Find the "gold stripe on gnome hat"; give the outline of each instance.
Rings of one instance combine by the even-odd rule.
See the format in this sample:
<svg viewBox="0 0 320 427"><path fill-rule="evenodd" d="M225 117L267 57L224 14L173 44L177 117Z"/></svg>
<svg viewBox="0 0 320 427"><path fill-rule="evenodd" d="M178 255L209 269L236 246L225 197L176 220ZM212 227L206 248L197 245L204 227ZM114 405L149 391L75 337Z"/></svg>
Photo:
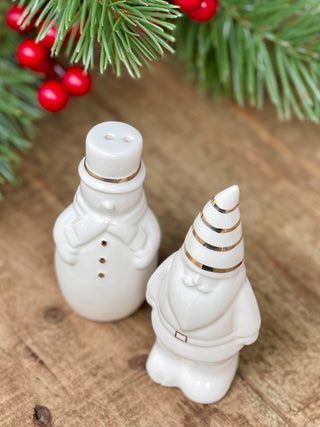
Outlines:
<svg viewBox="0 0 320 427"><path fill-rule="evenodd" d="M186 236L183 249L186 256L190 262L203 270L215 273L229 273L238 269L243 264L244 258L244 246L242 236L242 227L240 218L239 203L239 188L236 184L219 193L206 204L203 209L197 216L194 221Z"/></svg>

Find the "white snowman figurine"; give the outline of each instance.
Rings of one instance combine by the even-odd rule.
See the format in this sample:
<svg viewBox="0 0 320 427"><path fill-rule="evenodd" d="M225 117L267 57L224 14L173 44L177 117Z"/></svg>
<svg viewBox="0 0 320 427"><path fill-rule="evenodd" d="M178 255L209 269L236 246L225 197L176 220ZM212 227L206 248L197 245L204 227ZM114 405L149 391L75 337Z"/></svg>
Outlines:
<svg viewBox="0 0 320 427"><path fill-rule="evenodd" d="M163 385L179 387L189 399L199 403L212 403L222 398L228 391L237 369L239 351L245 345L253 343L257 338L261 320L257 302L247 277L244 262L244 249L239 208L239 187L234 185L221 192L208 202L196 218L187 235L183 246L163 262L149 280L147 288L147 300L152 307L152 324L157 337L146 364L148 374L154 381Z"/></svg>
<svg viewBox="0 0 320 427"><path fill-rule="evenodd" d="M158 222L147 204L143 188L143 183L145 176L145 167L141 157L143 143L141 134L133 127L121 122L105 122L93 127L87 135L86 144L86 157L80 162L79 173L81 180L72 204L58 217L54 227L54 240L56 245L55 262L57 278L64 297L71 307L80 315L95 321L114 321L127 316L134 312L144 301L147 281L157 265L157 256L160 243L160 230Z"/></svg>

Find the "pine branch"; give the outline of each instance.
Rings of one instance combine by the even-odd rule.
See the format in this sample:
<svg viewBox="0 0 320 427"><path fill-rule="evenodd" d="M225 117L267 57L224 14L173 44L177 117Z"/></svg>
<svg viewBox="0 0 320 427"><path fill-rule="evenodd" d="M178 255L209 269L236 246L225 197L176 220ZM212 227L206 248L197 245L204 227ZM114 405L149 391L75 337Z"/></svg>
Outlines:
<svg viewBox="0 0 320 427"><path fill-rule="evenodd" d="M86 69L94 65L94 51L98 44L100 51L100 71L103 72L110 65L115 73L120 76L122 63L132 77L140 76L140 68L143 64L148 65L150 61L162 55L165 50L173 52L171 45L174 39L171 33L174 29L174 25L171 21L181 15L175 6L163 0L58 0L21 0L20 4L26 4L26 14L30 13L26 23L34 16L38 14L36 25L44 22L37 39L41 39L53 24L57 26L57 37L51 52L54 56L60 52L68 33L72 32L72 36L68 42L66 50L71 62L77 62L82 61ZM81 37L77 41L75 34L80 25Z"/></svg>
<svg viewBox="0 0 320 427"><path fill-rule="evenodd" d="M36 102L35 89L37 80L31 72L23 69L17 65L14 57L14 53L19 42L20 38L4 25L0 25L0 184L7 182L14 184L16 183L16 177L14 169L19 160L19 151L23 152L31 145L29 140L32 136L34 131L33 122L41 114ZM3 23L3 16L9 4L8 2L0 2L0 19Z"/></svg>
<svg viewBox="0 0 320 427"><path fill-rule="evenodd" d="M276 108L280 118L289 119L293 111L300 119L307 118L315 122L320 122L320 49L319 26L319 0L221 0L218 14L208 23L196 24L185 17L178 22L176 33L178 54L187 64L190 75L198 80L200 90L213 90L214 94L220 94L235 98L239 105L249 104L261 108L263 104L265 91Z"/></svg>

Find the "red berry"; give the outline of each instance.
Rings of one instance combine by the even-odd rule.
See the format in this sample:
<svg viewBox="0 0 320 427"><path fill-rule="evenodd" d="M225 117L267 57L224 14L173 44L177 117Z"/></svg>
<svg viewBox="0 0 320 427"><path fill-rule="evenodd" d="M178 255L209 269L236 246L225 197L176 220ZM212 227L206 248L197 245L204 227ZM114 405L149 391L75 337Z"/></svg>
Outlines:
<svg viewBox="0 0 320 427"><path fill-rule="evenodd" d="M55 41L57 30L56 26L57 25L53 24L48 31L39 41L39 43L49 50L51 49ZM42 28L44 24L45 23L41 23L39 26L38 31L38 34Z"/></svg>
<svg viewBox="0 0 320 427"><path fill-rule="evenodd" d="M65 89L61 83L55 80L47 80L39 87L37 95L38 101L41 106L48 111L55 112L59 111L63 109L67 103L68 99L68 95Z"/></svg>
<svg viewBox="0 0 320 427"><path fill-rule="evenodd" d="M197 8L187 14L193 20L197 22L202 22L210 20L214 15L216 12L218 4L217 0L202 0L200 4Z"/></svg>
<svg viewBox="0 0 320 427"><path fill-rule="evenodd" d="M37 43L32 39L26 39L21 42L18 47L16 52L16 56L18 63L22 66L31 68L39 66L47 57L47 53L44 47Z"/></svg>
<svg viewBox="0 0 320 427"><path fill-rule="evenodd" d="M191 11L195 9L200 5L201 1L202 0L173 0L173 2L174 4L179 6L181 11L186 12L187 12Z"/></svg>
<svg viewBox="0 0 320 427"><path fill-rule="evenodd" d="M24 27L22 29L23 23L27 19L27 15L25 18L22 23L19 23L20 20L24 11L25 11L25 7L23 6L13 5L7 12L5 17L5 21L8 27L11 29L20 33L26 33L33 29L34 27L35 22L35 18L32 18L30 22Z"/></svg>
<svg viewBox="0 0 320 427"><path fill-rule="evenodd" d="M90 90L91 86L91 78L89 73L85 73L84 69L79 66L74 66L67 69L62 79L62 83L69 94L75 96L80 96L86 94Z"/></svg>

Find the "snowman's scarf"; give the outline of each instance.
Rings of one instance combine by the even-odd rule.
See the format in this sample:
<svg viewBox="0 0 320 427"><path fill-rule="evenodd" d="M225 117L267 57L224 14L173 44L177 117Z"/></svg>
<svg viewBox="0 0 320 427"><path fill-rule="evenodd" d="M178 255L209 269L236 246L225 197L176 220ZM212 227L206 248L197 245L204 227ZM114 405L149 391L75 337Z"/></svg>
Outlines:
<svg viewBox="0 0 320 427"><path fill-rule="evenodd" d="M147 205L144 193L143 192L140 200L134 208L125 214L117 217L108 216L94 211L88 206L81 193L80 186L75 195L73 206L75 217L71 223L73 238L73 246L78 246L88 242L100 234L105 231L114 235L126 244L130 244L133 241L139 230L139 223L147 211Z"/></svg>

